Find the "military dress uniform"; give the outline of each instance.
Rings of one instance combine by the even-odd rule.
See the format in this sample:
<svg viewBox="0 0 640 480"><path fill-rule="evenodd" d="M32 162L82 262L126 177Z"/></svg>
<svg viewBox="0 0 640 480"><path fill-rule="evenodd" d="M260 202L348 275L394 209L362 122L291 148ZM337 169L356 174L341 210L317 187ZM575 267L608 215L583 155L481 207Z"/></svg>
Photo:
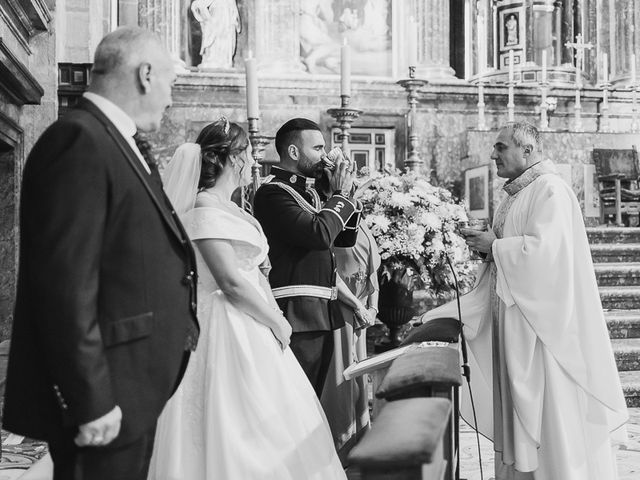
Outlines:
<svg viewBox="0 0 640 480"><path fill-rule="evenodd" d="M341 316L334 313L337 296L335 259L332 250L333 245L354 246L361 209L354 201L339 193L332 196L322 205L318 194L314 189L306 187L306 177L274 167L272 171L273 178L259 188L255 196L254 207L255 216L261 224L270 246L269 256L272 268L269 277L274 297L292 327L291 348L297 358L319 397L321 394L333 352L333 340L332 331L345 326Z"/></svg>

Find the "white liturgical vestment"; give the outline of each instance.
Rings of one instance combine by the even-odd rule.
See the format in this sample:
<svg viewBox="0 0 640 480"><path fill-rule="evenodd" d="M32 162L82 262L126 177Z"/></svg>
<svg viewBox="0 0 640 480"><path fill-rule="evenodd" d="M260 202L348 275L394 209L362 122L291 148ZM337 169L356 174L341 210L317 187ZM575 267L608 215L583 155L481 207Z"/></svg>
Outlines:
<svg viewBox="0 0 640 480"><path fill-rule="evenodd" d="M627 410L605 322L580 207L572 190L556 173L552 162L546 161L534 165L504 187L508 195L497 210L492 227L497 237L492 246L492 262L481 264L474 289L461 298L461 309L471 366L471 384L478 416L478 430L493 440L496 453L496 479L575 480L612 480L617 478L613 446L626 441ZM423 322L442 317L458 317L456 303L452 302L422 315ZM467 389L463 388L462 416L473 423Z"/></svg>

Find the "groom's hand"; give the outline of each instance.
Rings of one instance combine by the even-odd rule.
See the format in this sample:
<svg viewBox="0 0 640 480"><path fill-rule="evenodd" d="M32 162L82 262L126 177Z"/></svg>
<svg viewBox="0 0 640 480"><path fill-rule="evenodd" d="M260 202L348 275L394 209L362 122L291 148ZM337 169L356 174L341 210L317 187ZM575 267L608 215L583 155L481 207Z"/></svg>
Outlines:
<svg viewBox="0 0 640 480"><path fill-rule="evenodd" d="M109 444L118 436L120 429L122 417L122 410L117 406L105 415L95 420L79 426L79 432L74 441L78 447L93 446L104 446Z"/></svg>

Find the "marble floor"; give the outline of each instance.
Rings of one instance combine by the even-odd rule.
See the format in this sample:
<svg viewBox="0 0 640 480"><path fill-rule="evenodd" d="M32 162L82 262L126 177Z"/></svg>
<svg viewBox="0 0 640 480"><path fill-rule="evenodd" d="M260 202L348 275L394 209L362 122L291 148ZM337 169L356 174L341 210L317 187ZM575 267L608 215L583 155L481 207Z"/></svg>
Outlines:
<svg viewBox="0 0 640 480"><path fill-rule="evenodd" d="M40 459L44 454L46 447L40 442L21 444L17 443L14 438L7 438L7 433L3 431L3 440L9 440L5 444L4 453L0 467L0 480L49 480L51 466L47 457ZM618 459L619 480L638 480L640 476L640 408L630 408L630 421L628 425L629 441L627 447L618 451ZM461 427L461 479L468 480L481 480L478 453L475 432L464 423ZM491 442L480 436L480 443L484 480L490 480L493 476L493 454ZM349 478L358 478L358 475L350 475Z"/></svg>
<svg viewBox="0 0 640 480"><path fill-rule="evenodd" d="M640 480L640 408L629 408L630 420L628 426L629 441L627 447L618 451L617 458L619 480ZM471 480L481 480L479 458L475 432L468 425L461 425L461 446L460 450L461 468L460 479ZM480 448L484 480L492 479L494 474L492 443L480 435Z"/></svg>

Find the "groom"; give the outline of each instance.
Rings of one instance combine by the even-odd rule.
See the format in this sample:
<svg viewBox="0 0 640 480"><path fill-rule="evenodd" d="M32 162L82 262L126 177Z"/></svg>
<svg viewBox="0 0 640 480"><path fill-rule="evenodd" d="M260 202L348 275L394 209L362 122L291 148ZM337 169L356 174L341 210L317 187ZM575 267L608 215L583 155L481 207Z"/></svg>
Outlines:
<svg viewBox="0 0 640 480"><path fill-rule="evenodd" d="M77 108L48 128L31 151L24 170L21 199L19 276L5 398L4 427L10 431L48 441L56 480L146 480L157 418L181 379L189 354L197 339L194 254L189 241L162 189L156 166L148 152L136 146L136 130L151 131L159 127L164 110L171 104L171 87L176 76L170 58L155 35L136 27L123 27L105 36L96 49L91 86Z"/></svg>
<svg viewBox="0 0 640 480"><path fill-rule="evenodd" d="M353 180L350 162L342 157L338 160L333 172L326 171L331 196L322 206L317 191L306 187L307 178L315 177L320 163L325 154L325 141L318 125L313 121L302 118L295 118L285 123L277 132L275 141L280 160L279 166L272 168L273 179L259 188L255 196L254 213L261 224L270 246L269 255L272 267L269 277L274 296L293 330L290 346L320 399L334 349L332 331L345 326L340 317L332 314L333 302L337 298L336 269L332 247L339 236L346 241L342 246L353 246L358 223L360 209L351 197Z"/></svg>

